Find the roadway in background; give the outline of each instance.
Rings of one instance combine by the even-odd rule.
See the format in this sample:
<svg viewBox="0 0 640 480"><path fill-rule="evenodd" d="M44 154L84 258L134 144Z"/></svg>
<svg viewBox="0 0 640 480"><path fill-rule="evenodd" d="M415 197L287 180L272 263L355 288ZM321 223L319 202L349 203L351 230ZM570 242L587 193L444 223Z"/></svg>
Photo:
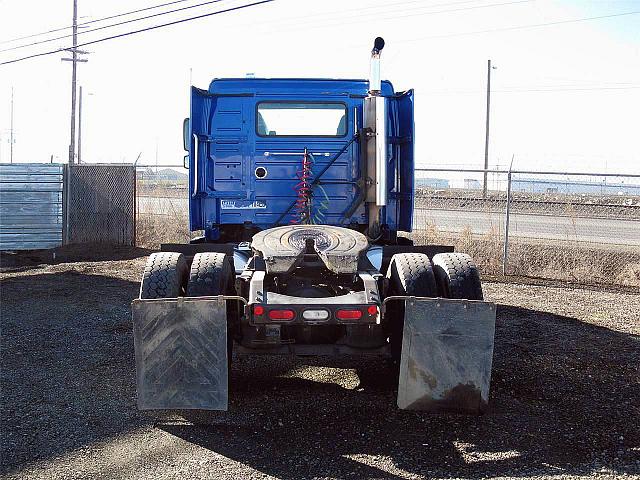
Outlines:
<svg viewBox="0 0 640 480"><path fill-rule="evenodd" d="M640 246L640 221L615 219L575 217L540 214L510 213L510 236L535 239L545 239L559 241L590 242L604 244ZM414 225L416 229L426 228L428 224L434 224L438 231L449 232L459 232L468 225L473 234L486 234L492 231L497 231L502 235L504 228L504 213L445 209L435 209L417 208L414 214ZM138 214L188 214L188 200L183 198L157 197L138 196Z"/></svg>
<svg viewBox="0 0 640 480"><path fill-rule="evenodd" d="M619 245L640 245L640 221L634 220L575 217L540 214L510 213L510 225L509 232L510 236L527 238L600 243ZM457 210L439 210L422 208L415 210L415 226L425 226L432 223L440 231L459 232L466 226L470 227L473 234L485 234L495 230L502 235L504 231L504 213Z"/></svg>

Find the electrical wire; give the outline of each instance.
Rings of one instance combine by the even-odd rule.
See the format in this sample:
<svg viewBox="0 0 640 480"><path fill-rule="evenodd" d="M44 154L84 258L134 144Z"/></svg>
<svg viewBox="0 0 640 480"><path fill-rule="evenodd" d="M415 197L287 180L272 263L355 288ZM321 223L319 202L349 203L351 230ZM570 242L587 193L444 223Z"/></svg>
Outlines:
<svg viewBox="0 0 640 480"><path fill-rule="evenodd" d="M170 2L139 9L126 12L79 23L77 25L78 27L107 20L154 9L191 0L175 0ZM62 27L42 32L0 41L0 44L4 44L48 34L73 28L73 24L68 26Z"/></svg>
<svg viewBox="0 0 640 480"><path fill-rule="evenodd" d="M451 9L430 11L418 13L414 13L407 15L399 15L385 16L384 13L380 14L373 13L368 15L377 15L374 19L386 20L433 15L458 12L495 7L518 4L528 3L536 0L514 0L507 2L481 5L477 5ZM367 14L358 16L352 20L347 20L331 23L324 23L320 25L297 24L289 28L282 29L279 31L285 31L308 30L328 27L332 27L356 23L372 21L370 18L363 18ZM428 7L421 7L418 9L423 9ZM459 2L462 3L469 3L467 2ZM394 13L392 12L384 12L387 13Z"/></svg>
<svg viewBox="0 0 640 480"><path fill-rule="evenodd" d="M634 85L636 86L618 87L589 87L567 88L545 89L547 88L533 89L524 89L502 90L500 89L494 90L491 92L508 93L535 92L553 92L576 91L591 91L614 90L624 90L635 89L640 88L640 85Z"/></svg>
<svg viewBox="0 0 640 480"><path fill-rule="evenodd" d="M409 0L368 7L329 12L319 15L323 16L336 14L340 15L335 18L322 19L315 15L313 22L296 22L296 26L315 22L319 21L344 19L344 12L370 12L364 14L364 16L378 15L383 15L387 13L393 13L393 9L387 12L372 12L370 10L411 3L418 3L424 0ZM191 0L174 0L174 1L158 5L130 11L84 22L78 24L79 27L107 20L162 7ZM153 17L156 16L202 6L211 3L217 3L214 1L210 1L187 7L173 10L154 15L139 18L94 29L77 32L77 35L89 33L99 30ZM425 5L420 6L410 9L403 10L408 11L428 9L439 7L450 6L462 4L475 3L480 0L462 0L462 1ZM66 38L72 37L72 34L61 36L30 43L0 50L0 52L10 51ZM0 41L0 44L9 43L23 39L31 38L72 28L72 26L67 26L39 33L16 38L8 40ZM281 21L287 21L301 19L308 19L309 15L283 18ZM442 13L441 12L427 12L420 14L407 15L399 17L383 17L386 18L401 18L408 16L423 15L433 13ZM468 9L484 8L494 5L477 5ZM520 0L524 2L534 1L532 0ZM514 3L521 3L516 0Z"/></svg>
<svg viewBox="0 0 640 480"><path fill-rule="evenodd" d="M323 196L319 198L313 194L312 197L316 199L315 204L316 208L315 212L312 217L312 224L326 224L326 217L328 212L330 208L330 201L329 197L321 183L316 184L316 188Z"/></svg>
<svg viewBox="0 0 640 480"><path fill-rule="evenodd" d="M595 91L618 90L630 90L640 88L640 84L636 85L620 86L579 86L579 85L556 88L553 86L545 87L547 86L540 86L540 88L514 87L491 89L491 93L517 93L540 92L561 92L584 91ZM427 93L440 95L459 94L486 94L486 90L432 90L422 92Z"/></svg>
<svg viewBox="0 0 640 480"><path fill-rule="evenodd" d="M345 19L345 13L360 12L371 12L363 14L364 16L377 15L382 15L393 12L398 9L392 9L388 11L376 12L372 10L410 3L419 3L416 1L403 1L401 2L386 3L382 5L372 5L364 7L319 13L313 13L301 16L288 17L284 17L278 20L283 23L294 21L296 25L303 25L311 23ZM451 6L463 4L476 3L481 0L462 0L421 6L409 9L403 9L407 11L419 10L427 8L431 8ZM313 20L305 22L301 22L297 20L309 20L311 16ZM250 25L255 26L256 22Z"/></svg>
<svg viewBox="0 0 640 480"><path fill-rule="evenodd" d="M394 41L397 43L408 43L430 39L447 38L470 35L508 31L532 28L537 28L572 23L601 19L619 17L623 16L639 14L640 11L622 12L621 13L588 17L535 24L523 25L507 27L503 27L492 29L446 34L421 37L410 39L400 39Z"/></svg>
<svg viewBox="0 0 640 480"><path fill-rule="evenodd" d="M262 0L247 4L204 14L157 25L106 37L78 44L74 47L82 47L93 44L99 43L110 40L124 37L152 30L182 23L207 17L238 10L275 1L276 0ZM34 54L6 61L0 62L0 66L15 63L29 59L53 54L73 49L73 47L67 47Z"/></svg>
<svg viewBox="0 0 640 480"><path fill-rule="evenodd" d="M112 15L79 23L76 25L79 27L107 20L167 6L179 3L183 3L190 0L174 0L174 1ZM361 11L367 10L368 11L378 8L386 8L390 6L424 2L426 0L404 0L402 1L380 5L369 6L364 8L350 9L322 13L321 16L335 14L344 15L344 12ZM0 45L26 39L66 30L73 28L73 24L68 26L52 29L37 33L22 36L4 40L0 40ZM459 2L454 2L437 5L426 6L421 8L469 3L477 2L479 0L466 0ZM283 18L284 21L309 18L309 15Z"/></svg>
<svg viewBox="0 0 640 480"><path fill-rule="evenodd" d="M126 20L124 21L87 30L77 32L78 36L93 32L115 27L164 15L178 12L211 4L218 3L226 0L208 0L208 1L193 5L154 14L138 18ZM52 42L54 41L73 37L73 33L65 35L21 45L3 49L0 50L0 53L29 47L40 44Z"/></svg>

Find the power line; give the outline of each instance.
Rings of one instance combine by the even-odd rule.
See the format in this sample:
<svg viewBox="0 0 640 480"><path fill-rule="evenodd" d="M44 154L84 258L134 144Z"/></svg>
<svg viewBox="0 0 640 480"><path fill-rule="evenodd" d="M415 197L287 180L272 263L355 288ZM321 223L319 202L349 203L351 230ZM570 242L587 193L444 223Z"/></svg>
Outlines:
<svg viewBox="0 0 640 480"><path fill-rule="evenodd" d="M261 0L256 2L229 8L227 9L178 20L145 28L107 37L78 44L77 47L81 47L106 41L152 30L160 28L174 25L190 21L238 10L258 5L272 2L276 0ZM53 50L30 55L7 61L0 62L0 65L4 65L42 56L58 53L70 49L68 48L61 48Z"/></svg>
<svg viewBox="0 0 640 480"><path fill-rule="evenodd" d="M78 24L79 27L111 19L129 15L162 7L191 0L174 0L174 1L104 17L84 22ZM404 5L410 3L418 3L425 0L403 0L403 1L368 7L329 12L320 15L340 14L343 18L345 12L371 11L372 9L385 8L396 5ZM222 0L216 0L202 3L180 9L172 10L158 14L131 20L127 22L118 23L86 31L78 32L78 34L83 34L135 21L142 20L156 16L202 6ZM66 30L73 26L67 26L38 33L1 41L0 44L11 43L16 41L35 37ZM2 52L18 49L71 37L71 34L62 36L0 50ZM425 5L409 10L416 10L477 2L479 0L463 0L463 1L443 3L439 4ZM289 17L281 20L285 21L299 19L308 19L308 15L296 17ZM380 13L372 12L367 15L378 14ZM332 17L327 20L334 20ZM383 13L392 13L390 12L380 12Z"/></svg>
<svg viewBox="0 0 640 480"><path fill-rule="evenodd" d="M636 86L618 87L591 87L563 88L553 88L549 89L545 88L535 89L519 89L509 90L499 89L495 89L491 92L508 93L533 92L553 92L576 91L588 91L611 90L623 90L636 89L640 88L640 85L634 85Z"/></svg>
<svg viewBox="0 0 640 480"><path fill-rule="evenodd" d="M379 15L380 19L388 20L395 19L439 14L444 13L449 13L473 10L494 7L532 2L533 0L515 0L509 2L470 6L452 9L431 11L401 15L385 16L384 13L399 13L391 11L380 13L374 13L355 16L352 20L348 20L331 23L324 23L320 25L304 26L314 22L308 22L305 24L297 24L290 28L286 29L286 31L306 30L337 26L361 22L372 21L372 19L364 18L358 19L354 18L375 15ZM420 7L418 8L409 10L419 10L432 7ZM454 4L447 4L441 5L456 5ZM465 1L460 3L470 3Z"/></svg>
<svg viewBox="0 0 640 480"><path fill-rule="evenodd" d="M560 92L583 91L595 91L618 90L631 90L640 88L640 85L629 85L631 86L619 87L612 86L592 87L588 87L550 88L546 88L543 86L540 88L527 88L513 87L513 89L492 89L490 93L516 93L539 92ZM484 94L485 90L431 90L422 92L433 94L442 94L446 95L453 94Z"/></svg>
<svg viewBox="0 0 640 480"><path fill-rule="evenodd" d="M617 17L629 15L639 14L640 11L632 11L621 13L572 19L536 24L523 25L475 31L454 33L450 34L435 35L410 39L403 39L394 40L398 43L407 43L430 39L445 38L478 34L490 33L523 29L544 27L572 23L601 19Z"/></svg>
<svg viewBox="0 0 640 480"><path fill-rule="evenodd" d="M321 21L344 20L345 13L360 12L370 12L363 15L381 15L398 11L395 8L388 11L376 12L371 10L390 7L398 5L405 5L409 3L418 3L424 0L411 0L409 1L402 1L390 3L386 3L383 5L374 5L350 9L344 9L337 11L332 11L320 13L313 13L301 16L285 17L278 20L281 22L287 22L301 19L308 20L311 16L314 19L309 22L302 22L305 24L317 22ZM404 10L409 11L448 6L452 6L462 4L476 3L480 0L463 0L461 1L447 2L438 4L424 5L409 9ZM300 25L302 23L295 21L296 25ZM320 18L328 16L330 18Z"/></svg>
<svg viewBox="0 0 640 480"><path fill-rule="evenodd" d="M80 23L77 26L79 27L90 24L124 16L158 8L178 3L180 3L191 0L175 0L170 2L161 4L139 9L121 13L88 21ZM35 37L70 29L73 25L62 27L42 32L0 41L0 44L10 43L16 41Z"/></svg>
<svg viewBox="0 0 640 480"><path fill-rule="evenodd" d="M80 35L90 33L101 30L139 21L185 10L220 2L226 0L211 0L197 4L154 14L138 18L128 20L83 31L77 33ZM12 47L0 50L0 53L8 51L15 50L41 44L72 37L72 34L65 35Z"/></svg>

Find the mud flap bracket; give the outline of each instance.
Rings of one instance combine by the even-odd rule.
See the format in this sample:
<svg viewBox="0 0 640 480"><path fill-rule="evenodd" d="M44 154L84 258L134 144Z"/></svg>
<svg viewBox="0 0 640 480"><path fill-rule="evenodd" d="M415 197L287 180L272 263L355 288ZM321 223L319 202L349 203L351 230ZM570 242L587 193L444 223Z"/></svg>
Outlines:
<svg viewBox="0 0 640 480"><path fill-rule="evenodd" d="M226 410L228 405L228 377L226 300L232 297L218 296L214 297L195 297L160 299L136 299L132 304L134 340L136 363L136 375L139 409L197 409Z"/></svg>
<svg viewBox="0 0 640 480"><path fill-rule="evenodd" d="M398 407L402 409L419 410L434 412L479 413L485 411L488 404L494 342L496 310L495 304L489 302L435 298L405 297L406 301L398 393Z"/></svg>

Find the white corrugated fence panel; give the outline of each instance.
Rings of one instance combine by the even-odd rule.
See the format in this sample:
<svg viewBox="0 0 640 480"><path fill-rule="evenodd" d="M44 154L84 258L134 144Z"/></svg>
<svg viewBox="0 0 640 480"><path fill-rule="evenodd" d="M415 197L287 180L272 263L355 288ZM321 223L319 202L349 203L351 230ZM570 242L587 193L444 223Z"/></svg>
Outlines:
<svg viewBox="0 0 640 480"><path fill-rule="evenodd" d="M63 185L64 165L58 164L0 164L0 250L25 250L53 248L62 245L63 235Z"/></svg>

